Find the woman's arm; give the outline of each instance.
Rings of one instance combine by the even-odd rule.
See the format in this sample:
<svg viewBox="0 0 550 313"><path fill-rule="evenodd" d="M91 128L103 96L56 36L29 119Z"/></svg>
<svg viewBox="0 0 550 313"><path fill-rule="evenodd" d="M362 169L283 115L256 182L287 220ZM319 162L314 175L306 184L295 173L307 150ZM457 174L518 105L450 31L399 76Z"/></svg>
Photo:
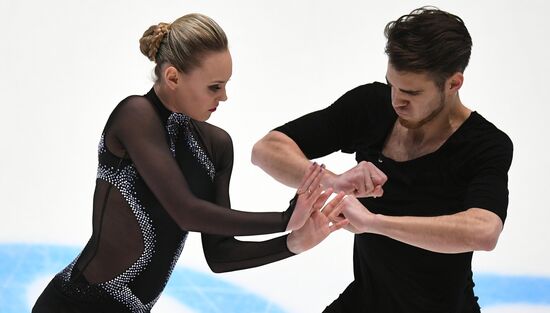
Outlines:
<svg viewBox="0 0 550 313"><path fill-rule="evenodd" d="M304 224L311 208L309 203L298 203L294 211L290 210L283 212L262 212L258 213L233 210L228 210L216 204L196 198L190 190L185 177L171 153L167 143L165 130L152 104L145 97L132 97L120 104L117 111L105 133L107 147L111 149L119 145L130 157L140 175L163 207L177 224L184 230L226 235L252 235L272 233L285 231L294 212L293 227L297 228ZM315 173L321 173L318 166Z"/></svg>
<svg viewBox="0 0 550 313"><path fill-rule="evenodd" d="M323 193L319 182L320 176L311 185L316 187L307 187L303 180L299 190L300 195L295 196L290 203L291 208L298 201L306 200L310 198L316 200L312 207L313 212L307 220L303 227L289 234L268 240L256 242L239 240L231 236L225 236L202 233L203 250L208 264L213 272L217 273L244 269L263 265L281 260L311 248L320 242L332 232L337 229L337 225L329 225L329 221L319 210L330 195L332 190L328 190ZM215 138L216 154L212 153L217 171L214 182L215 186L216 203L230 211L231 209L229 190L233 161L233 148L229 136L217 131L215 136L210 134L209 138Z"/></svg>
<svg viewBox="0 0 550 313"><path fill-rule="evenodd" d="M320 210L332 192L332 190L327 190L318 198L313 206L313 211L304 225L299 229L293 231L289 234L268 240L256 242L251 242L238 240L233 237L207 234L203 233L202 236L203 250L208 264L213 272L219 273L250 268L272 263L303 252L312 248L328 237L331 233L341 228L347 224L347 220L340 221L337 223L331 224L325 213ZM327 205L335 206L343 199L343 194L336 197ZM296 201L293 198L291 205Z"/></svg>

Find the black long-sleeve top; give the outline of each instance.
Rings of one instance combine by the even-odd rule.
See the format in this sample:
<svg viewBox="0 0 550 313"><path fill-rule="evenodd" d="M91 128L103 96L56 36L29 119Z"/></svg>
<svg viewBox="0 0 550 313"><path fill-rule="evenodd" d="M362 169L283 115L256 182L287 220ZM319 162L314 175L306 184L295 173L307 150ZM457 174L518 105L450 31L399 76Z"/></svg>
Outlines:
<svg viewBox="0 0 550 313"><path fill-rule="evenodd" d="M149 312L164 288L183 248L189 230L201 232L204 252L209 266L216 272L232 271L261 265L292 256L286 245L286 235L261 242L247 242L237 240L231 236L284 232L292 211L255 213L230 209L229 184L233 162L233 148L230 136L223 130L210 124L193 120L183 114L169 112L152 89L144 96L131 96L120 102L107 121L99 146L99 165L93 204L93 233L85 248L77 258L54 278L55 286L74 302L85 304L97 311L114 312Z"/></svg>

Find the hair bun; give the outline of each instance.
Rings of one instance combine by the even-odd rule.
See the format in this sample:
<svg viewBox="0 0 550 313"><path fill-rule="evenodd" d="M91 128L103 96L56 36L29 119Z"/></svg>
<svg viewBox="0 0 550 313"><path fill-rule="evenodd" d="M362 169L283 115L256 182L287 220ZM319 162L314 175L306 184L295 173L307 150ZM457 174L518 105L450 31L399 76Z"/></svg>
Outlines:
<svg viewBox="0 0 550 313"><path fill-rule="evenodd" d="M159 49L161 43L164 37L170 30L171 23L164 23L162 22L158 24L150 26L144 33L141 39L139 40L140 44L140 49L142 53L146 56L152 61L156 61L156 56Z"/></svg>

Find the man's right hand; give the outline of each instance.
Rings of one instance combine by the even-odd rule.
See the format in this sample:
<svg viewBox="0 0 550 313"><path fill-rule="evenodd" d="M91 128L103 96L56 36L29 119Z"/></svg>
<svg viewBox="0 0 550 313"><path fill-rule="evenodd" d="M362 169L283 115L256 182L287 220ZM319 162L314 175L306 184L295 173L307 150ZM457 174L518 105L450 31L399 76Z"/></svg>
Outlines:
<svg viewBox="0 0 550 313"><path fill-rule="evenodd" d="M387 176L371 162L361 161L359 164L347 171L339 175L328 173L325 176L322 181L323 185L332 187L336 193L342 191L348 194L357 197L379 197L383 196L383 186L387 180Z"/></svg>

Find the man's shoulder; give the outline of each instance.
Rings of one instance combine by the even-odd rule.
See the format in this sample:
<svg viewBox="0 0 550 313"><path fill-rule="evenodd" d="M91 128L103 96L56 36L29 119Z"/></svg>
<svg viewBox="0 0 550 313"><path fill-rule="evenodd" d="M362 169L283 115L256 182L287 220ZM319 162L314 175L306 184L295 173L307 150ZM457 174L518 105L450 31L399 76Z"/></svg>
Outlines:
<svg viewBox="0 0 550 313"><path fill-rule="evenodd" d="M356 114L372 116L392 114L391 105L391 90L388 85L378 82L373 82L354 87L342 95L333 105L337 108L348 110Z"/></svg>
<svg viewBox="0 0 550 313"><path fill-rule="evenodd" d="M477 151L475 154L480 154L484 155L488 153L490 154L497 153L510 156L513 152L513 143L509 136L503 131L476 111L474 111L468 120L461 137L464 144L471 148L467 149L471 152Z"/></svg>
<svg viewBox="0 0 550 313"><path fill-rule="evenodd" d="M512 143L510 137L503 131L479 113L477 111L473 111L471 117L472 121L470 127L471 136L484 140L495 140Z"/></svg>
<svg viewBox="0 0 550 313"><path fill-rule="evenodd" d="M355 87L346 92L346 95L363 96L376 96L385 97L391 94L391 90L388 85L380 82L374 81L374 82L363 84Z"/></svg>

